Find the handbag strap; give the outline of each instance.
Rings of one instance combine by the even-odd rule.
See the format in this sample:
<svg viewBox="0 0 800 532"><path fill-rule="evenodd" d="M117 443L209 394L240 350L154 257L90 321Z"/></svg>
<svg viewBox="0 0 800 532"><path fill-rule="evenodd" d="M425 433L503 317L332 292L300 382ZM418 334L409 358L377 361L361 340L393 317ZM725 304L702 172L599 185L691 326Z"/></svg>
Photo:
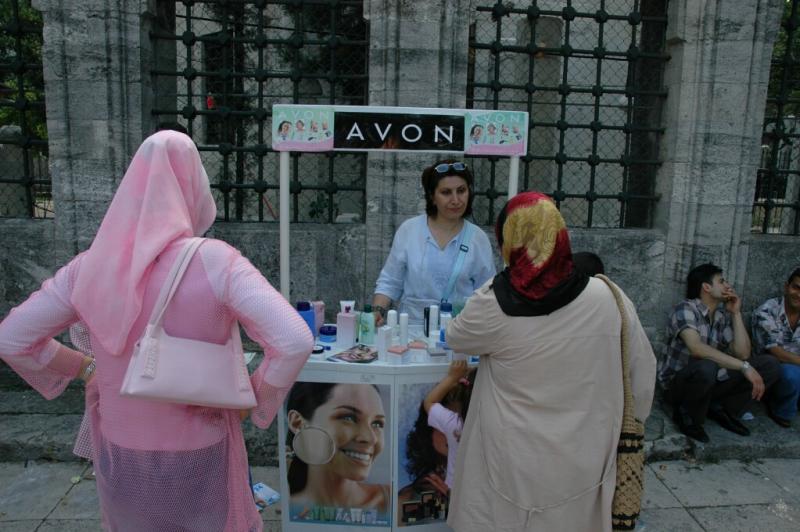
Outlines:
<svg viewBox="0 0 800 532"><path fill-rule="evenodd" d="M166 308L171 300L195 252L204 241L204 239L195 237L188 240L179 253L163 285L156 303L153 308L148 324L151 325L160 325L163 319Z"/></svg>
<svg viewBox="0 0 800 532"><path fill-rule="evenodd" d="M623 381L624 399L622 432L636 432L636 424L633 405L633 397L630 378L630 366L628 342L628 334L629 324L621 292L617 286L605 275L599 274L595 276L605 282L611 291L613 295L621 317L621 350Z"/></svg>
<svg viewBox="0 0 800 532"><path fill-rule="evenodd" d="M464 231L461 238L458 243L459 246L457 258L452 270L445 290L440 301L448 301L451 294L455 286L456 281L462 270L469 247L474 229L472 224L465 220L465 224Z"/></svg>

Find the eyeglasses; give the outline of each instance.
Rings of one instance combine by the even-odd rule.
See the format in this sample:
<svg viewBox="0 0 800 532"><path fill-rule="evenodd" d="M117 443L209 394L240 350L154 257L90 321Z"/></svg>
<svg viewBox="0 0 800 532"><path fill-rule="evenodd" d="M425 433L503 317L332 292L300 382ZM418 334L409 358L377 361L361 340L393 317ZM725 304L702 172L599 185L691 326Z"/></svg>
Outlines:
<svg viewBox="0 0 800 532"><path fill-rule="evenodd" d="M435 166L434 171L439 174L444 174L448 172L452 168L454 171L459 172L465 171L467 169L467 165L462 162L456 162L452 163L443 163Z"/></svg>

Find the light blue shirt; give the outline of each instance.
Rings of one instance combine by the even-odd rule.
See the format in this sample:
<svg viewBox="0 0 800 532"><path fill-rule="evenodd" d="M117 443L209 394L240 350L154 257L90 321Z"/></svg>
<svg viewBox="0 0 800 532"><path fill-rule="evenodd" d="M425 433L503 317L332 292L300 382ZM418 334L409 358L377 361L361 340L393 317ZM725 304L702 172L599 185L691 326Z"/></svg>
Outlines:
<svg viewBox="0 0 800 532"><path fill-rule="evenodd" d="M491 245L484 231L465 219L463 229L441 250L427 225L427 215L423 214L404 221L395 234L390 253L376 283L375 293L383 294L396 302L399 312L407 312L411 323L421 324L423 317L423 308L430 305L439 304L446 288L459 251L459 243L468 224L473 225L473 231L461 272L449 298L451 303L462 303L478 288L496 274Z"/></svg>

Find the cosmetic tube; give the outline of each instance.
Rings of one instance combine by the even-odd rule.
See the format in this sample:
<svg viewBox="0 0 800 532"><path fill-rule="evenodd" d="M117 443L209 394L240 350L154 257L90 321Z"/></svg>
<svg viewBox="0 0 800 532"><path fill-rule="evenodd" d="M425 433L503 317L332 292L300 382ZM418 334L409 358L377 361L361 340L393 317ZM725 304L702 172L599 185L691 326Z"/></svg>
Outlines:
<svg viewBox="0 0 800 532"><path fill-rule="evenodd" d="M439 332L439 309L438 305L431 305L429 313L429 336L434 337L438 340Z"/></svg>
<svg viewBox="0 0 800 532"><path fill-rule="evenodd" d="M388 326L381 326L376 332L376 347L378 354L378 361L387 362L388 349L390 346L392 328Z"/></svg>
<svg viewBox="0 0 800 532"><path fill-rule="evenodd" d="M404 312L399 314L399 345L406 345L409 343L408 324L408 314Z"/></svg>
<svg viewBox="0 0 800 532"><path fill-rule="evenodd" d="M318 301L312 301L311 305L314 311L315 317L315 336L319 335L319 329L324 325L325 313L325 305L324 301Z"/></svg>

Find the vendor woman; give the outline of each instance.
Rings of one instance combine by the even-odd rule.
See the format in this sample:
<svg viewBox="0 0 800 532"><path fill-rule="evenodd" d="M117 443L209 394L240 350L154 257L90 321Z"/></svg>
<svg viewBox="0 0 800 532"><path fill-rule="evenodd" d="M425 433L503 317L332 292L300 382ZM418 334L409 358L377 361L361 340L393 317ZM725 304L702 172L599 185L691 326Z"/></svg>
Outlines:
<svg viewBox="0 0 800 532"><path fill-rule="evenodd" d="M445 159L425 169L421 177L426 203L426 213L407 220L401 224L394 237L390 253L377 280L373 303L377 324L383 324L386 310L394 302L399 312L408 312L410 324L422 324L423 308L446 301L452 302L457 310L479 286L495 275L495 266L489 239L479 227L464 218L471 215L474 196L474 179L466 163Z"/></svg>

